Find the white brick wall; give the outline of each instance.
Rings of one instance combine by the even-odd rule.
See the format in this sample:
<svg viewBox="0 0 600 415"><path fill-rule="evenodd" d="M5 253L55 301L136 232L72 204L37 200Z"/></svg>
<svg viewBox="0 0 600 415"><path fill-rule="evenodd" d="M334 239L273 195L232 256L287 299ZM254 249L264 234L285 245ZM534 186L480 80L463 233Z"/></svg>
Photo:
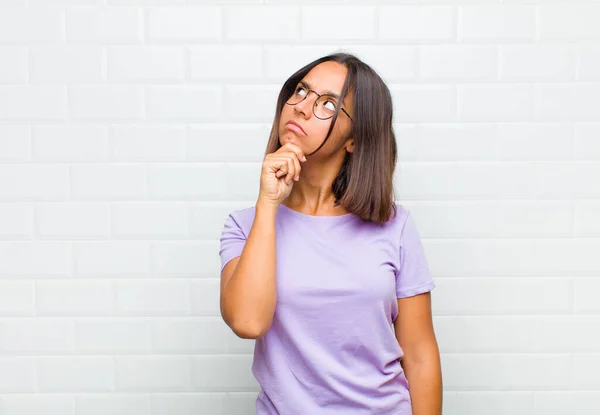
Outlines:
<svg viewBox="0 0 600 415"><path fill-rule="evenodd" d="M280 84L297 68L340 47L360 56L383 76L392 91L400 155L396 179L401 202L414 212L437 285L433 298L436 330L442 354L445 394L443 415L597 415L600 411L600 103L600 2L596 0L341 0L296 2L291 0L0 0L0 415L251 415L258 386L250 371L254 342L237 338L219 317L218 238L227 212L255 203L259 169Z"/></svg>

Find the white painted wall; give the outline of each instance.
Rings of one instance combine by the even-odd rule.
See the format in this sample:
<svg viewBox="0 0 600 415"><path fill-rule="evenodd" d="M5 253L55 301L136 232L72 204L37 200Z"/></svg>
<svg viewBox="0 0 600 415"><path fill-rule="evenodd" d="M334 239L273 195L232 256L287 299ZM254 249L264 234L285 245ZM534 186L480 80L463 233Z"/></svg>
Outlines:
<svg viewBox="0 0 600 415"><path fill-rule="evenodd" d="M257 385L250 372L253 343L234 336L219 316L218 238L228 211L254 204L258 189L258 174L279 88L288 75L311 60L341 48L357 54L379 71L393 92L400 156L397 179L400 201L413 211L437 285L433 295L435 323L443 361L445 415L598 415L600 407L600 1L575 0L282 1L84 0L1 0L0 9L0 415L223 415L252 414Z"/></svg>

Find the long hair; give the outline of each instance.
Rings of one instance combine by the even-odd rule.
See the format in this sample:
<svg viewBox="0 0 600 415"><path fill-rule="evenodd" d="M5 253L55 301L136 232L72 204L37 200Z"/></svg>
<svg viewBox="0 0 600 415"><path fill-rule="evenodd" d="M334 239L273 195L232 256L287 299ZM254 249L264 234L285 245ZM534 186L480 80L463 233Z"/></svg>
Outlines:
<svg viewBox="0 0 600 415"><path fill-rule="evenodd" d="M392 123L393 109L391 94L381 77L369 66L353 54L339 52L322 57L306 65L290 76L283 85L277 100L275 116L266 149L265 155L277 151L281 146L279 138L279 125L283 107L294 92L297 85L315 66L327 61L335 61L347 67L347 74L339 101L342 102L349 90L354 93L354 106L351 113L353 119L351 135L355 140L353 153L347 153L337 176L332 185L332 190L335 197L335 206L340 206L368 221L387 222L396 210L393 181L393 176L397 160L397 145ZM323 144L331 134L340 110L338 106Z"/></svg>

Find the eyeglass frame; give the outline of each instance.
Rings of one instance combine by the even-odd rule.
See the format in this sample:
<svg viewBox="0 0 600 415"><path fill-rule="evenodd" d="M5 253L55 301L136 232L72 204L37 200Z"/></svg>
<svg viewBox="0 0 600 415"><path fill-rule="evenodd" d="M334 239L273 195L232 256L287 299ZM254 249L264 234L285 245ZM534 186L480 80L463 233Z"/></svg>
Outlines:
<svg viewBox="0 0 600 415"><path fill-rule="evenodd" d="M310 89L306 84L301 81L294 87L292 97L299 85L303 85L304 88L308 91L306 95L299 101L293 104L289 104L288 102L291 97L286 100L285 104L294 106L302 102L309 96L310 92L312 92L316 94L318 98L317 99L312 107L313 114L320 120L325 120L332 119L333 115L327 118L321 118L317 116L315 110L316 106L316 102L323 96L329 96L337 99L335 95L329 94L320 94L314 90ZM349 113L345 110L340 103L340 109L347 115L349 119L353 122L353 120Z"/></svg>

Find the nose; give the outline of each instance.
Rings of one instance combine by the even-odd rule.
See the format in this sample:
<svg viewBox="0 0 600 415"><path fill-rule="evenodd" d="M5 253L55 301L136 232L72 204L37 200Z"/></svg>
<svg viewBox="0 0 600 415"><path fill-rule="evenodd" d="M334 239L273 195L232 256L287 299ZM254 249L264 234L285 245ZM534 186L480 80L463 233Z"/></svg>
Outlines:
<svg viewBox="0 0 600 415"><path fill-rule="evenodd" d="M302 101L298 103L294 106L295 111L299 111L304 114L305 118L309 118L312 116L315 103L318 98L315 92L315 96L314 100L309 97L310 93L315 91L309 90L306 97Z"/></svg>

